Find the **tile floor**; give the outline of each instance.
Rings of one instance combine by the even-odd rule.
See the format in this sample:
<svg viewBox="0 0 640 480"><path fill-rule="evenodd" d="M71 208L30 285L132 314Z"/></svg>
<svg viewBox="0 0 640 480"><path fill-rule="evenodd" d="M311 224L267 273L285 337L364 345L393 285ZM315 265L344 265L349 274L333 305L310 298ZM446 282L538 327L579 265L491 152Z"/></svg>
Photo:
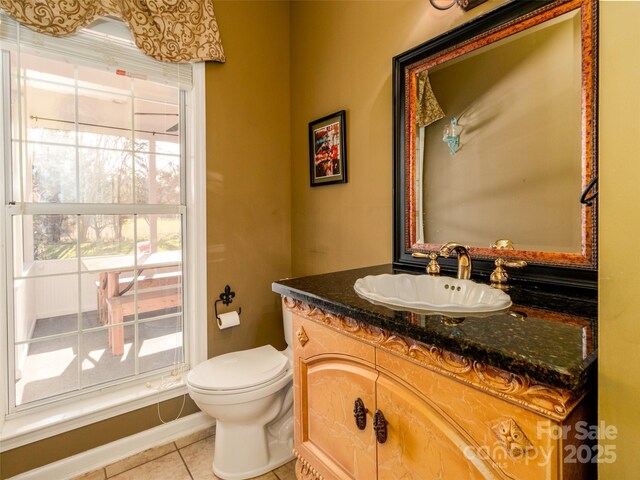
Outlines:
<svg viewBox="0 0 640 480"><path fill-rule="evenodd" d="M73 480L208 480L220 480L213 473L211 469L213 455L215 435L215 428L198 432L165 445L149 449L122 460L74 478ZM294 460L268 473L254 478L258 480L295 480Z"/></svg>

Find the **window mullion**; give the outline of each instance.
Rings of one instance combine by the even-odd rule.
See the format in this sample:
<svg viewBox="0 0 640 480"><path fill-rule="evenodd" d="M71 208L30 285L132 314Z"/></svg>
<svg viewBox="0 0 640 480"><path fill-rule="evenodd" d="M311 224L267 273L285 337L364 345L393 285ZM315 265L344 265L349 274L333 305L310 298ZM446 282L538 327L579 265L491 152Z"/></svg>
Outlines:
<svg viewBox="0 0 640 480"><path fill-rule="evenodd" d="M139 375L138 341L139 343L138 332L138 282L134 280L134 319L133 323L134 337L131 354L134 360L134 374ZM134 246L136 246L138 242L138 215L134 215ZM137 278L138 274L138 254L137 247L134 251L134 278Z"/></svg>
<svg viewBox="0 0 640 480"><path fill-rule="evenodd" d="M185 246L189 243L186 237L188 230L187 222L188 222L186 206L183 205L180 217L182 234L181 239L181 244L183 248L182 270L183 276L183 280L181 284L182 304L182 320L183 340L182 344L184 360L186 364L191 356L191 343L187 340L191 334L192 325L185 322L185 311L195 311L195 305L190 304L189 296L186 293L190 287L189 279L191 274L189 264L190 266L189 250Z"/></svg>
<svg viewBox="0 0 640 480"><path fill-rule="evenodd" d="M131 139L130 146L132 177L132 196L131 200L133 204L138 204L138 193L136 187L136 150L135 146L136 144L135 111L135 99L134 86L136 81L135 79L131 82L130 89L130 96L131 100L130 111Z"/></svg>
<svg viewBox="0 0 640 480"><path fill-rule="evenodd" d="M11 181L12 161L11 116L11 81L10 52L2 50L1 52L1 76L0 83L2 87L0 93L3 107L2 112L2 119L0 120L2 127L0 142L2 149L4 161L4 178L2 179L5 190L4 194L5 204L13 200L13 182Z"/></svg>
<svg viewBox="0 0 640 480"><path fill-rule="evenodd" d="M138 214L143 215L154 214L164 215L180 213L181 205L175 205L117 204L91 204L61 203L18 203L11 205L7 207L9 215L17 215L22 214L26 215L49 214L85 215L94 214L109 215L127 215Z"/></svg>
<svg viewBox="0 0 640 480"><path fill-rule="evenodd" d="M191 116L187 114L187 110L192 108L191 106L187 107L187 92L181 89L179 94L180 96L180 122L179 126L180 150L181 158L185 159L190 158L187 156L192 154L192 152L188 151L187 144L190 143L186 141L187 125ZM186 205L186 194L187 162L183 160L180 164L180 176L181 180L180 195L180 205Z"/></svg>
<svg viewBox="0 0 640 480"><path fill-rule="evenodd" d="M17 167L19 172L19 202L25 202L24 187L24 179L25 169L24 160L26 157L25 147L26 149L24 134L25 127L23 114L25 98L24 87L24 76L21 64L21 54L20 43L21 29L17 28L17 34L18 48L16 54L16 80L17 92L18 122L16 122L18 126L18 133L17 137L18 145L18 163ZM12 192L12 200L16 201L15 192ZM14 142L11 133L8 138L10 142Z"/></svg>
<svg viewBox="0 0 640 480"><path fill-rule="evenodd" d="M25 107L26 95L24 91L24 76L21 64L21 57L19 48L16 57L16 75L17 99L18 119L16 123L18 130L16 137L18 143L17 150L18 159L13 163L13 167L18 169L19 182L18 185L18 195L16 198L16 192L12 192L13 195L12 200L21 202L25 201L25 173L26 167L25 162L28 152L26 147L25 128L25 122L23 112ZM13 144L13 139L10 134L9 139Z"/></svg>
<svg viewBox="0 0 640 480"><path fill-rule="evenodd" d="M80 227L81 215L77 213L75 226L77 267L77 282L78 298L77 305L78 309L77 314L77 336L76 340L77 348L77 358L76 367L77 383L78 389L82 390L84 386L82 371L83 366L82 361L84 354L84 347L82 325L83 318L82 309L82 257L80 237ZM74 82L74 109L75 133L74 137L75 151L75 192L76 190L75 198L78 205L82 201L80 183L80 161L79 138L79 109L78 100L79 96L78 77L78 69L75 65L73 69L75 75Z"/></svg>
<svg viewBox="0 0 640 480"><path fill-rule="evenodd" d="M77 317L77 330L78 334L77 341L77 355L78 361L76 362L77 370L77 384L79 389L83 389L82 363L82 359L84 355L83 328L82 295L82 258L80 236L80 215L77 215L76 227L76 231L77 271L77 278L78 300L77 304L78 308Z"/></svg>
<svg viewBox="0 0 640 480"><path fill-rule="evenodd" d="M14 235L12 218L6 210L4 217L6 227L5 232L6 237L5 242L7 259L5 276L7 289L2 293L6 295L7 313L7 321L0 330L6 332L7 338L7 368L6 379L11 387L16 384L16 358L15 335L15 326L13 321L14 315L14 305L15 301L13 293L14 288L8 288L13 286L13 275L15 268L13 263L14 255L14 248L13 241ZM15 388L8 388L8 399L9 412L15 404Z"/></svg>
<svg viewBox="0 0 640 480"><path fill-rule="evenodd" d="M74 99L75 143L75 176L76 180L75 185L76 194L75 198L77 203L81 203L82 200L80 196L80 162L79 139L79 109L78 100L79 96L78 79L78 69L75 65L73 69L75 75L74 84Z"/></svg>

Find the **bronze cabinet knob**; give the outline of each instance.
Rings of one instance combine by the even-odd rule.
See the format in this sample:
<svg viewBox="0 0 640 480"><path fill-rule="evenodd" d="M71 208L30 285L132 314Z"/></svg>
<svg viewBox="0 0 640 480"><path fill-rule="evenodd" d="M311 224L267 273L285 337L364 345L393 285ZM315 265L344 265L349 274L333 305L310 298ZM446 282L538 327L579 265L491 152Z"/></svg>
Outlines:
<svg viewBox="0 0 640 480"><path fill-rule="evenodd" d="M374 430L377 442L380 444L386 443L388 433L387 430L387 425L388 423L385 418L383 413L379 410L376 410L373 421L374 423Z"/></svg>
<svg viewBox="0 0 640 480"><path fill-rule="evenodd" d="M354 403L354 408L353 412L356 425L359 430L364 430L366 427L366 414L368 411L365 406L361 398L357 398Z"/></svg>

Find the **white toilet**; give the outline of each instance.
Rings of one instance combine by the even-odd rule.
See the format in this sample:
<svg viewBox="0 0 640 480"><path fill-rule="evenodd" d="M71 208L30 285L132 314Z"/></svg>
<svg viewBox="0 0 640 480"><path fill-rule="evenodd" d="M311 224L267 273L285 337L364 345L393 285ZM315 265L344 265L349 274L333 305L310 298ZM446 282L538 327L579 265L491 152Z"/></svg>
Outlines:
<svg viewBox="0 0 640 480"><path fill-rule="evenodd" d="M293 459L293 374L291 340L291 312L285 309L283 315L285 337L288 346L282 353L270 345L217 356L199 364L189 372L186 380L189 394L201 410L216 419L216 431L213 473L224 480L241 480L257 476L272 470Z"/></svg>

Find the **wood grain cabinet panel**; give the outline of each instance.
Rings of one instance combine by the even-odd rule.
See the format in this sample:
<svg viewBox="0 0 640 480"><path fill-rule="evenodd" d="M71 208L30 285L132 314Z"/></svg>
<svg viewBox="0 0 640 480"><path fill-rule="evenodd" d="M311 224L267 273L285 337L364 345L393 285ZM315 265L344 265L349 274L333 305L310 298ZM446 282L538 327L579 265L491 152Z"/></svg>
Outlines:
<svg viewBox="0 0 640 480"><path fill-rule="evenodd" d="M296 450L304 453L304 457L316 467L323 479L376 479L376 458L375 445L371 423L375 405L375 384L378 374L375 368L375 348L321 326L294 316L294 333L303 328L308 339L303 345L298 342L294 350L295 369L294 380L294 401ZM367 410L365 416L367 425L364 430L359 430L354 417L354 406L358 398Z"/></svg>
<svg viewBox="0 0 640 480"><path fill-rule="evenodd" d="M404 397L406 392L412 392L414 409L431 410L440 417L441 431L447 432L447 437L460 452L469 465L469 472L446 475L441 478L476 478L474 474L481 473L480 478L516 478L547 479L556 478L558 470L558 453L561 445L549 435L555 422L542 416L470 387L458 381L428 370L416 363L380 350L377 357L377 368L394 380L393 385L397 389L388 393L389 403L394 401L394 394ZM448 442L438 441L438 455L448 454L442 460L443 464L455 463L460 465L464 462L451 453ZM421 428L417 433L429 438L432 432ZM418 474L407 478L438 478L435 474L422 477ZM397 422L408 422L401 418ZM421 441L418 435L416 441Z"/></svg>
<svg viewBox="0 0 640 480"><path fill-rule="evenodd" d="M497 472L484 460L472 454L473 441L453 419L427 399L396 381L391 377L380 375L377 382L377 408L383 412L388 423L388 438L386 442L378 445L378 480L435 479L475 479L498 478Z"/></svg>

